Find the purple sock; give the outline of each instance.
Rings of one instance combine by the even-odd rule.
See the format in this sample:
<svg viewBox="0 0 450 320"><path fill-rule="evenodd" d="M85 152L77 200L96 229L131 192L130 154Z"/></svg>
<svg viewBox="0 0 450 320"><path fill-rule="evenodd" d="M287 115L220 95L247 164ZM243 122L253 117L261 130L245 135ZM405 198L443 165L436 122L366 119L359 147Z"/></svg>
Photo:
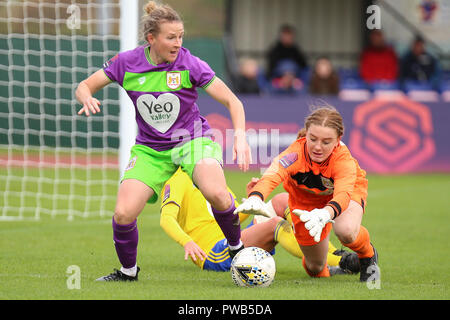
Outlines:
<svg viewBox="0 0 450 320"><path fill-rule="evenodd" d="M230 207L224 211L219 211L213 208L212 207L212 211L217 222L225 236L229 244L230 245L235 246L239 244L241 236L241 231L240 226L239 215L232 214L236 208L234 199L232 195L230 194L231 199L232 203Z"/></svg>
<svg viewBox="0 0 450 320"><path fill-rule="evenodd" d="M137 220L131 223L126 225L121 225L117 224L113 218L112 224L113 228L113 238L117 254L120 262L124 268L133 268L136 264L137 251L138 239L138 235Z"/></svg>

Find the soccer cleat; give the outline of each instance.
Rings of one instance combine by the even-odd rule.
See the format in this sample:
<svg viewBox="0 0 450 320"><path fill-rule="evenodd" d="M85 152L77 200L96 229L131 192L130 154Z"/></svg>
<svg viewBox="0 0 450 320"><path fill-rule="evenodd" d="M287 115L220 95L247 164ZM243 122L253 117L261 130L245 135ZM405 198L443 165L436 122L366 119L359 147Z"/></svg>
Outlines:
<svg viewBox="0 0 450 320"><path fill-rule="evenodd" d="M137 281L138 279L138 274L141 268L137 267L136 276L129 276L121 272L120 270L114 269L114 272L106 276L101 277L95 280L98 281Z"/></svg>
<svg viewBox="0 0 450 320"><path fill-rule="evenodd" d="M338 266L328 266L329 271L330 275L330 276L341 275L346 275L351 274L350 272Z"/></svg>
<svg viewBox="0 0 450 320"><path fill-rule="evenodd" d="M378 265L378 255L376 250L373 246L372 244L371 244L373 248L374 252L373 256L369 258L363 258L359 259L360 263L360 282L375 281L380 280L380 271Z"/></svg>
<svg viewBox="0 0 450 320"><path fill-rule="evenodd" d="M233 259L236 255L237 253L243 249L244 249L244 245L243 244L237 249L233 250L229 248L228 248L229 250L229 254L232 261Z"/></svg>
<svg viewBox="0 0 450 320"><path fill-rule="evenodd" d="M360 261L356 253L351 253L342 249L333 252L334 255L341 256L341 260L339 262L339 267L346 271L349 274L356 274L360 272Z"/></svg>

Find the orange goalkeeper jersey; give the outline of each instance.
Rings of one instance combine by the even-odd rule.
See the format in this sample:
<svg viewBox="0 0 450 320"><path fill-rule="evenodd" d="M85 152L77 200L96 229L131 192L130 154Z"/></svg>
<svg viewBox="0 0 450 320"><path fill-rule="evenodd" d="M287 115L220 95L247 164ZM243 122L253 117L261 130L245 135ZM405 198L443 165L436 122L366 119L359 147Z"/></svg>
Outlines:
<svg viewBox="0 0 450 320"><path fill-rule="evenodd" d="M351 155L345 144L341 142L333 151L329 158L321 163L317 163L311 160L307 151L306 138L300 138L274 159L272 163L260 180L251 191L249 195L259 195L264 201L282 181L285 190L289 193L289 206L291 210L295 209L310 210L317 208L322 208L328 205L334 209L335 217L347 209L350 200L355 200L364 208L367 195L367 185L366 172L360 168L357 162Z"/></svg>

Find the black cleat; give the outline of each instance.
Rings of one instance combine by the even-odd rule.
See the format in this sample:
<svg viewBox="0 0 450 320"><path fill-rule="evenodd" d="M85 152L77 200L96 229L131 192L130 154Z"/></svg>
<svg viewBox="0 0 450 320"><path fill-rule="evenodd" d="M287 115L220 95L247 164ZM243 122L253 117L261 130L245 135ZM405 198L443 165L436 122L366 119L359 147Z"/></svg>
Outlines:
<svg viewBox="0 0 450 320"><path fill-rule="evenodd" d="M236 255L237 253L243 249L244 249L244 245L242 244L238 249L232 250L229 248L228 247L229 251L229 254L231 259L233 260L233 259Z"/></svg>
<svg viewBox="0 0 450 320"><path fill-rule="evenodd" d="M371 243L374 251L374 256L373 256L369 258L365 258L359 259L361 268L360 271L360 282L376 281L380 280L380 270L378 266L378 255L376 250Z"/></svg>
<svg viewBox="0 0 450 320"><path fill-rule="evenodd" d="M360 261L356 253L352 253L341 249L340 250L336 250L333 254L342 257L340 261L339 262L339 267L346 271L349 274L356 274L360 272Z"/></svg>
<svg viewBox="0 0 450 320"><path fill-rule="evenodd" d="M342 256L343 254L343 253L347 252L346 250L342 249L339 249L335 250L332 254L339 256Z"/></svg>
<svg viewBox="0 0 450 320"><path fill-rule="evenodd" d="M329 271L330 275L330 276L341 275L346 275L351 274L350 272L338 266L328 266Z"/></svg>
<svg viewBox="0 0 450 320"><path fill-rule="evenodd" d="M121 272L120 270L114 269L114 272L106 276L101 277L95 280L98 281L137 281L138 279L138 274L140 270L140 269L138 266L137 269L136 276L129 276Z"/></svg>

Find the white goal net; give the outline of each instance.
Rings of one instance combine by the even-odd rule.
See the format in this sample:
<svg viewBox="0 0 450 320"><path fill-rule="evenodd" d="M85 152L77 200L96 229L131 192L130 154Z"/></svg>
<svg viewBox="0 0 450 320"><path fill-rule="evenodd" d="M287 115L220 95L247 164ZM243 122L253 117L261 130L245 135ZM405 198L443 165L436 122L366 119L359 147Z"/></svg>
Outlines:
<svg viewBox="0 0 450 320"><path fill-rule="evenodd" d="M44 213L52 216L63 215L70 219L79 216L111 216L114 207L119 178L119 87L114 84L103 89L96 96L102 103L102 113L89 117L77 115L80 106L75 99L74 93L78 83L100 68L104 62L120 51L120 0L76 0L42 0L24 1L2 0L0 4L0 220L39 219Z"/></svg>

